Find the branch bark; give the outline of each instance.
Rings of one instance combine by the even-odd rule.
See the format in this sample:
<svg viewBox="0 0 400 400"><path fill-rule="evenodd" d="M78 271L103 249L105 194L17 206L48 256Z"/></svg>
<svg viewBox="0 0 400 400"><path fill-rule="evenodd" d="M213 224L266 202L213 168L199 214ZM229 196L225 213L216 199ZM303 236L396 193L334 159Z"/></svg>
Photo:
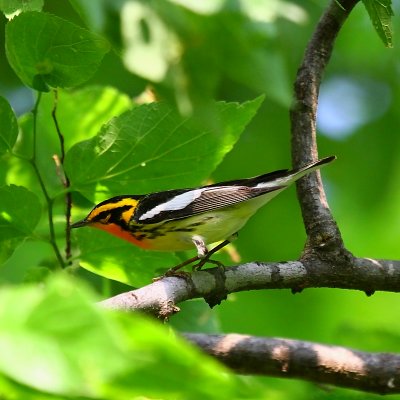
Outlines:
<svg viewBox="0 0 400 400"><path fill-rule="evenodd" d="M211 335L186 333L184 337L221 362L237 373L247 375L264 375L289 378L298 378L320 384L332 384L336 386L361 390L381 394L389 394L400 393L400 356L388 353L370 353L358 351L344 347L334 346L295 340L254 337L236 334L220 335Z"/></svg>
<svg viewBox="0 0 400 400"><path fill-rule="evenodd" d="M353 258L354 264L341 265L339 269L335 263L329 263L317 258L313 260L291 261L275 263L249 263L227 268L212 268L187 274L184 278L180 277L166 277L147 286L118 295L100 302L103 307L128 311L139 310L165 320L178 311L177 304L188 299L199 298L204 298L211 307L219 303L226 298L229 293L251 290L272 289L290 289L294 292L298 292L306 288L319 287L351 289L364 291L367 295L371 295L375 291L400 291L400 261L362 258Z"/></svg>
<svg viewBox="0 0 400 400"><path fill-rule="evenodd" d="M302 166L318 158L316 134L316 119L320 84L326 66L330 59L336 38L342 26L359 0L332 0L320 20L307 46L303 60L299 68L294 86L294 103L290 112L292 141L292 161L294 167ZM351 254L345 249L339 229L331 214L323 188L319 172L307 176L297 182L297 191L308 239L305 250L304 257L316 249L318 253L325 252L334 252L336 257L351 258ZM328 245L322 249L319 245L322 240Z"/></svg>

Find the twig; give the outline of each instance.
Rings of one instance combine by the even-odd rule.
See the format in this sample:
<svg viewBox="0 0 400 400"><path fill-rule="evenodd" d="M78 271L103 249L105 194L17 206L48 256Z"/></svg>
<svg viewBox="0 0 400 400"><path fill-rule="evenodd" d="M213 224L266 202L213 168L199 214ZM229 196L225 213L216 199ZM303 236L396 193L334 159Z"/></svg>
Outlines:
<svg viewBox="0 0 400 400"><path fill-rule="evenodd" d="M36 162L37 150L37 120L38 108L40 103L41 97L41 92L38 92L37 100L32 111L33 117L33 147L32 156L29 161L32 166L37 178L44 196L47 204L48 218L49 229L50 237L50 243L52 246L56 255L58 261L61 268L65 268L65 264L57 244L56 241L56 237L54 228L53 215L53 199L49 195L47 190L42 176L40 172Z"/></svg>
<svg viewBox="0 0 400 400"><path fill-rule="evenodd" d="M400 356L388 353L371 353L358 351L344 347L327 345L302 341L274 338L265 338L234 334L222 335L190 334L183 334L186 339L200 347L204 351L214 357L237 373L242 374L264 375L288 378L298 378L321 384L332 384L336 386L361 390L381 394L389 394L400 393Z"/></svg>
<svg viewBox="0 0 400 400"><path fill-rule="evenodd" d="M331 56L333 47L338 33L358 0L341 0L339 4L332 0L320 20L307 46L302 63L298 71L294 89L294 104L291 110L292 156L293 166L298 167L318 158L316 135L316 120L319 90L322 76L326 66ZM345 258L352 255L344 247L339 229L331 214L322 185L319 172L307 176L297 182L297 192L302 211L303 218L308 237L308 242L305 253L317 249L320 253L334 251L336 255ZM320 240L330 243L324 248L319 248Z"/></svg>
<svg viewBox="0 0 400 400"><path fill-rule="evenodd" d="M65 195L65 202L66 210L65 208L66 222L65 231L66 239L65 252L65 256L68 263L71 257L71 219L72 197L71 192L68 190L70 186L70 182L68 177L65 172L64 168L65 150L65 144L64 137L59 126L57 118L58 94L57 88L53 90L54 96L54 100L53 107L51 115L56 129L60 144L60 148L61 158L60 156L59 161L57 155L53 156L56 163L57 168L61 177L62 184L67 191Z"/></svg>
<svg viewBox="0 0 400 400"><path fill-rule="evenodd" d="M354 263L339 267L334 261L327 262L317 259L313 260L293 261L274 263L249 263L223 269L218 267L195 272L183 278L179 277L167 277L141 288L117 295L99 303L104 307L129 311L138 310L154 315L164 320L179 311L177 304L188 299L199 298L204 298L210 306L218 305L230 293L242 291L268 289L290 289L294 292L298 292L306 288L319 287L361 290L370 296L375 291L385 291L400 292L400 261L388 260L377 260L365 258L353 258Z"/></svg>

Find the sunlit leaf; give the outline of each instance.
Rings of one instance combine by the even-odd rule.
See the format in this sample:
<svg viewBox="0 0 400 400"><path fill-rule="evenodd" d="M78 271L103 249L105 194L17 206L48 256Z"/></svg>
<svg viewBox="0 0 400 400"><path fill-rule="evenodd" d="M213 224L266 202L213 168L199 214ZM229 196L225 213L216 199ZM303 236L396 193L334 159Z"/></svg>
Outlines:
<svg viewBox="0 0 400 400"><path fill-rule="evenodd" d="M0 9L5 15L9 19L18 14L22 12L33 11L39 11L43 8L44 0L0 0Z"/></svg>
<svg viewBox="0 0 400 400"><path fill-rule="evenodd" d="M134 398L140 396L155 398L175 399L179 397L191 399L221 399L244 398L254 396L254 391L244 385L221 366L167 331L165 327L136 314L129 315L106 313L96 305L94 297L78 281L71 281L64 276L52 280L43 287L33 286L23 286L5 289L0 292L0 382L10 379L7 383L9 390L19 391L18 384L22 384L33 393L49 393L70 398L81 397L116 399Z"/></svg>
<svg viewBox="0 0 400 400"><path fill-rule="evenodd" d="M6 53L9 62L21 80L28 86L40 91L48 91L50 87L69 87L78 85L86 81L94 74L104 55L109 49L108 43L101 37L70 22L49 14L36 12L26 12L12 19L6 26Z"/></svg>
<svg viewBox="0 0 400 400"><path fill-rule="evenodd" d="M66 151L76 142L90 138L97 134L103 124L107 122L113 117L127 110L133 105L129 96L110 87L94 86L88 86L78 90L58 90L57 119L64 138L64 144ZM52 112L54 105L54 93L44 93L39 106L37 118L37 164L42 172L47 189L52 194L61 191L61 185L52 156L54 154L60 155L60 145L52 116ZM9 161L9 167L7 173L7 182L25 186L34 191L39 190L37 179L24 160L15 158ZM25 157L30 157L32 153L33 122L31 113L20 116L19 121L21 134L14 150Z"/></svg>
<svg viewBox="0 0 400 400"><path fill-rule="evenodd" d="M218 103L216 107L216 120L214 124L200 124L195 118L183 118L165 103L152 103L139 106L113 119L103 127L100 133L92 139L76 145L67 153L65 167L74 189L81 192L94 201L96 187L105 192L104 196L126 193L143 193L171 188L195 185L207 178L224 157L232 148L241 133L253 116L261 103L262 97L242 104L234 103ZM219 131L210 129L214 125Z"/></svg>

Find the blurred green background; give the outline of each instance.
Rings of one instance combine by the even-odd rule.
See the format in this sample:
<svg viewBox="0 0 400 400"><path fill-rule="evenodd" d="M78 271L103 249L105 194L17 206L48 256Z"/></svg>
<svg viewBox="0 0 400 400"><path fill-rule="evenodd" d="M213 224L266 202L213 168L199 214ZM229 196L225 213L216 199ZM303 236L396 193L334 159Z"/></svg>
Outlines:
<svg viewBox="0 0 400 400"><path fill-rule="evenodd" d="M246 101L264 93L266 97L259 111L234 148L210 177L215 181L247 177L290 166L290 138L289 115L293 82L307 42L327 2L315 1L296 1L286 2L275 0L226 2L231 6L221 11L208 11L222 2L202 2L207 12L196 10L195 2L183 1L150 2L150 7L176 30L186 45L187 55L183 66L192 72L190 89L177 83L181 77L178 66L169 79L152 83L158 94L174 102L184 112L197 107L207 113L207 101L211 98L229 101ZM400 48L396 39L399 29L398 18L394 18L394 48L385 48L375 31L362 4L358 4L340 33L321 88L318 121L319 156L337 155L337 161L323 170L323 180L333 214L337 221L348 249L358 256L377 258L400 259L400 217ZM400 351L399 296L394 293L376 293L370 297L361 292L327 289L308 289L294 296L287 290L254 291L234 294L214 310L208 310L202 301L192 301L182 305L182 312L171 320L172 325L186 331L218 331L300 339L349 346L362 350L379 351ZM121 55L126 54L128 44L121 34L121 17L126 9L123 1L83 1L45 1L44 10L83 26L87 26L105 36L114 46L89 84L112 86L131 97L137 97L146 87L148 77L132 72L137 67L128 61L121 62ZM298 259L305 241L305 235L294 186L286 191L259 212L242 230L235 244L244 262L253 260L266 261ZM375 396L340 390L328 392L307 383L265 378L258 378L259 382L267 388L272 398L364 398L371 398ZM45 264L51 253L48 244L27 242L0 270L0 279L4 282L19 282L29 267ZM8 99L18 115L28 112L33 106L33 93L22 85L11 69L1 47L0 52L0 94ZM83 276L100 290L102 285L101 279L82 271ZM3 43L6 19L1 16L0 38ZM121 284L111 284L110 293L125 290ZM175 12L179 4L188 4L189 8ZM6 171L0 163L0 177L4 177ZM394 6L395 15L400 11L397 2ZM175 10L168 15L168 6Z"/></svg>

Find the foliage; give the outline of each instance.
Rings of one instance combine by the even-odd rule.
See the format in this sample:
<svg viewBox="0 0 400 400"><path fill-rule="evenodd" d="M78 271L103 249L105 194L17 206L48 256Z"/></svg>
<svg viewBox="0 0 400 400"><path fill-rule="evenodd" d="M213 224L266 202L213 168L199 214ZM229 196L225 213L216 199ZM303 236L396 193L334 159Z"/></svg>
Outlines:
<svg viewBox="0 0 400 400"><path fill-rule="evenodd" d="M163 397L168 399L185 398L201 399L206 398L229 399L233 396L248 397L255 393L242 382L226 372L221 366L167 331L167 329L141 316L101 312L94 302L95 298L85 286L65 277L52 278L46 284L46 290L30 285L4 289L0 296L0 346L1 352L0 369L4 385L0 385L0 392L3 398L18 398L33 399L40 398L42 392L64 398L76 397L118 399L139 396ZM69 317L61 320L61 314ZM196 385L191 384L192 379L196 381Z"/></svg>
<svg viewBox="0 0 400 400"><path fill-rule="evenodd" d="M363 0L363 2L374 26L378 34L387 47L392 47L392 24L391 20L394 15L391 4L391 0L378 1L376 0Z"/></svg>
<svg viewBox="0 0 400 400"><path fill-rule="evenodd" d="M93 288L104 297L125 289L116 280L138 287L181 260L182 254L145 252L99 231L84 229L72 236L72 257L65 258L66 224L65 195L72 193L74 221L85 215L95 202L120 193L138 194L171 188L200 185L211 178L215 181L250 176L290 165L288 114L291 98L290 86L309 35L325 5L310 2L206 1L171 0L163 2L72 0L68 2L0 0L0 9L11 20L1 19L6 52L0 64L0 238L0 281L3 286L0 292L0 397L9 398L151 398L287 398L292 392L297 398L324 397L319 389L307 384L258 379L240 380L154 322L140 317L101 312L94 303ZM368 23L368 14L358 6L338 39L337 50L321 90L320 135L320 156L336 154L339 160L323 172L331 205L348 247L357 254L373 257L399 258L399 172L398 99L397 48L386 52ZM398 351L397 295L379 293L368 299L362 294L325 290L309 290L293 297L287 291L236 294L212 312L199 301L188 302L170 325L190 331L230 331L339 343L368 350ZM236 245L243 260L276 260L297 258L305 239L293 191L289 191L264 209L244 228ZM363 1L373 25L386 46L392 46L391 1ZM149 82L159 101L147 104L140 95ZM359 397L337 390L336 398ZM346 129L337 128L336 121L346 121Z"/></svg>

